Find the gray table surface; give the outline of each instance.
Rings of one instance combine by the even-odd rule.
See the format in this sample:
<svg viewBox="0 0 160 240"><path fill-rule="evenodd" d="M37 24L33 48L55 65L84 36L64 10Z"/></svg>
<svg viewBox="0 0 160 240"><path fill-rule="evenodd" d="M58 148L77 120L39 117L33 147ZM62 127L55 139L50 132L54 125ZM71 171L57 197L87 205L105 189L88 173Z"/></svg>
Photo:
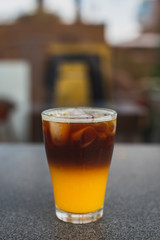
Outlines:
<svg viewBox="0 0 160 240"><path fill-rule="evenodd" d="M13 239L18 240L22 239L35 240L45 240L56 239L63 240L67 239L86 240L106 240L123 239L123 240L139 239L160 240L160 145L133 145L121 144L115 145L114 153L109 177L103 218L97 222L83 225L76 225L62 222L55 217L53 196L51 182L43 145L19 144L8 144L10 145L0 144L0 239L7 240Z"/></svg>

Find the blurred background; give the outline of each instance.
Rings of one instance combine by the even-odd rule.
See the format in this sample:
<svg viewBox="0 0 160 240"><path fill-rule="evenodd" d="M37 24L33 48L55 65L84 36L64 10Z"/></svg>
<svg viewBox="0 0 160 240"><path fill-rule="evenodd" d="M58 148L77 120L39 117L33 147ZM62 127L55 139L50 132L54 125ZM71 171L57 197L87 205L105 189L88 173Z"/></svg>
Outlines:
<svg viewBox="0 0 160 240"><path fill-rule="evenodd" d="M40 114L42 110L53 107L72 106L91 106L113 108L118 112L117 142L143 142L147 143L160 142L160 0L57 0L0 0L0 142L42 142L41 118Z"/></svg>

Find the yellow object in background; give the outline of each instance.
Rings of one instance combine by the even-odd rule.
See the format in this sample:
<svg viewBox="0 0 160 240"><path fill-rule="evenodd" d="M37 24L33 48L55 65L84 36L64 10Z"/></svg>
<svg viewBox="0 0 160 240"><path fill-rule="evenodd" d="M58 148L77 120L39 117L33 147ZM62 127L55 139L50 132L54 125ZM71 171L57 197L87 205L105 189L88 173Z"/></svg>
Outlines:
<svg viewBox="0 0 160 240"><path fill-rule="evenodd" d="M90 105L92 100L91 91L90 81L88 71L88 66L83 62L78 62L65 62L61 63L58 69L58 75L55 87L54 98L53 100L55 105L59 107L66 106L85 106Z"/></svg>

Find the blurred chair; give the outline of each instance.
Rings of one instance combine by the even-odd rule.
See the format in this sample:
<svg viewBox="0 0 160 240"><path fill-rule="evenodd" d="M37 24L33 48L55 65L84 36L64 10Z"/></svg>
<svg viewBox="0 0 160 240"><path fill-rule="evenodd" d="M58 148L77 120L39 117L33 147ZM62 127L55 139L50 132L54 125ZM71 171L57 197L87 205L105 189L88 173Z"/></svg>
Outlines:
<svg viewBox="0 0 160 240"><path fill-rule="evenodd" d="M61 106L102 106L106 100L110 98L111 92L110 67L110 55L106 45L100 44L88 45L90 44L75 44L71 45L67 44L54 45L49 46L48 52L47 75L47 79L46 84L48 91L48 103L52 106L60 107Z"/></svg>

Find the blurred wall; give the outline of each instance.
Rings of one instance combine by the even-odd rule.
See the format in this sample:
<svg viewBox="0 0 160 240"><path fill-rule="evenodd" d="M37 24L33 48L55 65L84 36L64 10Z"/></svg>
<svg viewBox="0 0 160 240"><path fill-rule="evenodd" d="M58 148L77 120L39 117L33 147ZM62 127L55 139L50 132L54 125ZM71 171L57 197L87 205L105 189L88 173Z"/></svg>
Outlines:
<svg viewBox="0 0 160 240"><path fill-rule="evenodd" d="M28 141L30 137L30 125L31 121L30 117L31 101L31 94L30 90L31 84L30 79L31 81L30 70L31 72L30 66L27 62L23 61L15 61L0 61L0 100L7 101L13 104L13 109L10 114L9 118L4 122L1 121L1 138L5 141Z"/></svg>

